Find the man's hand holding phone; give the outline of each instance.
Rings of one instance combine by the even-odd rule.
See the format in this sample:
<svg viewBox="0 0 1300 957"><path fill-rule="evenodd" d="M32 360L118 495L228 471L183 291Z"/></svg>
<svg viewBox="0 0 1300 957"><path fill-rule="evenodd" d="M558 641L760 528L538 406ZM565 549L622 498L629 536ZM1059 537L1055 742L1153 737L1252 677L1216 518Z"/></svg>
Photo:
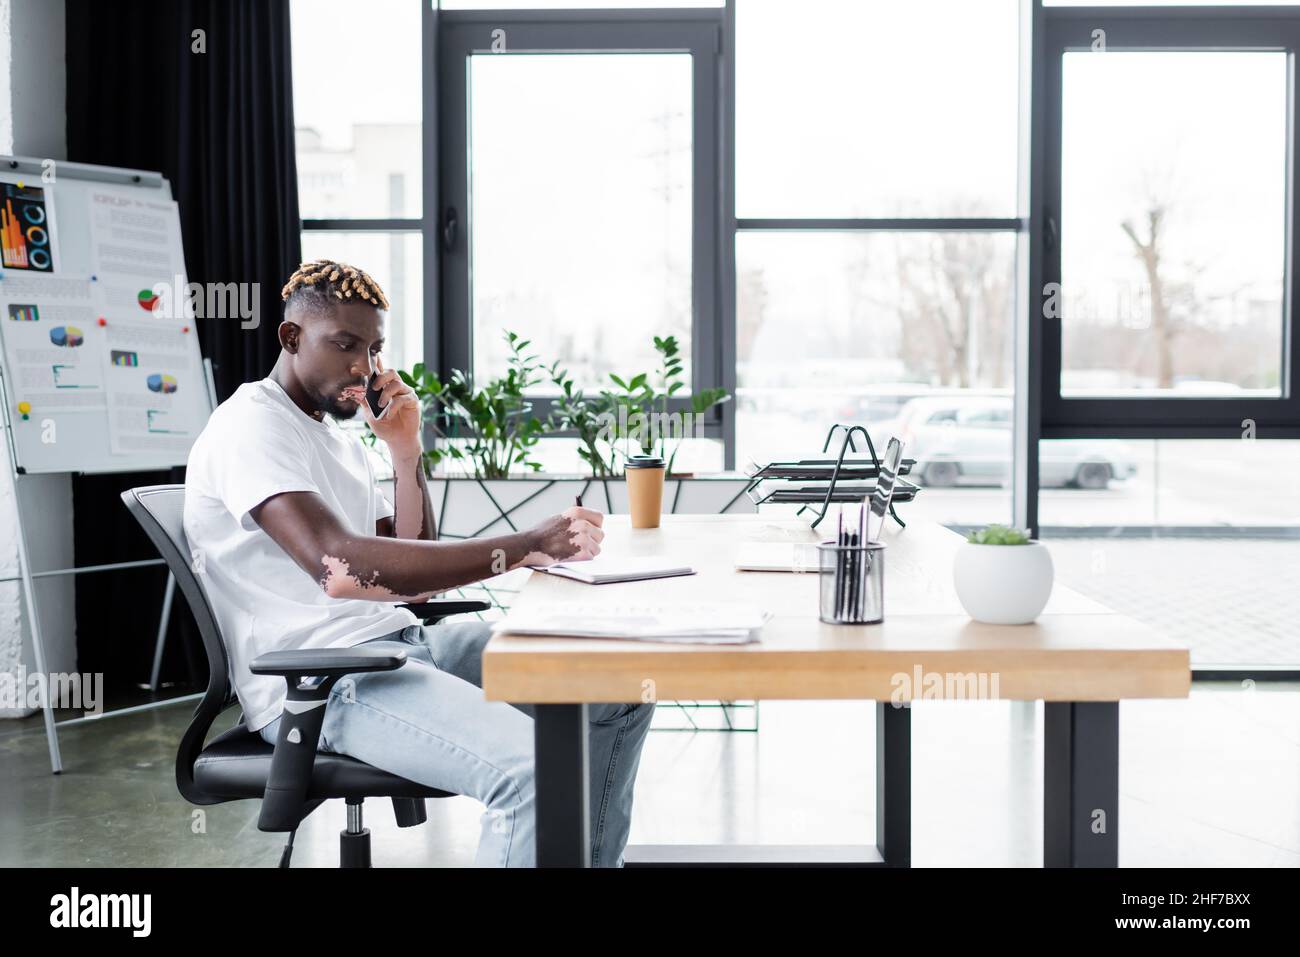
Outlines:
<svg viewBox="0 0 1300 957"><path fill-rule="evenodd" d="M375 435L387 443L394 456L407 452L420 453L422 448L421 437L421 412L419 400L414 391L403 381L395 370L384 369L382 359L376 358L376 371L372 374L365 400L361 404L365 420Z"/></svg>

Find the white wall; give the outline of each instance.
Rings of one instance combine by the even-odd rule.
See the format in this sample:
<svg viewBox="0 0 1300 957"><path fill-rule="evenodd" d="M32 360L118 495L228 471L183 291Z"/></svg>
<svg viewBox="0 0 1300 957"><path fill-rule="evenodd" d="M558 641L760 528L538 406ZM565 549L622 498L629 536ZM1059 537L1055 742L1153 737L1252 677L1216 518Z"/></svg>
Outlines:
<svg viewBox="0 0 1300 957"><path fill-rule="evenodd" d="M0 0L0 153L66 160L66 127L65 12L63 0ZM0 579L18 574L17 514L21 508L34 570L73 566L71 478L67 475L23 476L16 496L7 453L0 450ZM66 576L36 580L35 586L48 668L55 671L75 671L74 578ZM32 671L36 668L20 582L0 582L0 671L14 672L21 665ZM27 710L0 709L0 717L22 716Z"/></svg>

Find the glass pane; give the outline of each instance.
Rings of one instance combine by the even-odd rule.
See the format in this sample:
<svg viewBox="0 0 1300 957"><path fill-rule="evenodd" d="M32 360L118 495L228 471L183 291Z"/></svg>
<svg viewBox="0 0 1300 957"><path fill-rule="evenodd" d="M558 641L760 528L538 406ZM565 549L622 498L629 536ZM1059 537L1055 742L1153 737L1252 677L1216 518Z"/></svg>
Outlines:
<svg viewBox="0 0 1300 957"><path fill-rule="evenodd" d="M1018 119L1018 0L809 0L794 4L782 0L745 0L737 6L737 211L742 217L798 217L1015 216Z"/></svg>
<svg viewBox="0 0 1300 957"><path fill-rule="evenodd" d="M580 457L578 439L561 437L557 438L543 438L529 452L530 460L541 463L544 473L590 476L592 468ZM720 439L685 437L677 448L673 473L707 475L723 471L724 449ZM594 501L603 502L603 493L593 486Z"/></svg>
<svg viewBox="0 0 1300 957"><path fill-rule="evenodd" d="M1043 6L1079 6L1100 7L1167 6L1297 6L1297 0L1043 0Z"/></svg>
<svg viewBox="0 0 1300 957"><path fill-rule="evenodd" d="M352 0L291 0L291 40L300 210L303 218L412 218L421 216L421 4L415 0L369 0L361 11Z"/></svg>
<svg viewBox="0 0 1300 957"><path fill-rule="evenodd" d="M910 514L958 524L1009 520L1015 235L1000 233L745 233L737 237L738 327L737 464L817 453L832 422L866 424L879 452L890 434L905 440L904 456L917 458L915 474L926 489L907 509Z"/></svg>
<svg viewBox="0 0 1300 957"><path fill-rule="evenodd" d="M383 359L390 368L409 369L423 358L423 295L421 255L422 239L418 233L348 232L325 230L315 230L302 232L303 259L330 258L364 269L381 287L390 302Z"/></svg>
<svg viewBox="0 0 1300 957"><path fill-rule="evenodd" d="M440 0L439 7L444 10L503 9L513 10L532 9L631 9L681 7L721 7L725 0Z"/></svg>
<svg viewBox="0 0 1300 957"><path fill-rule="evenodd" d="M483 376L502 373L508 352L503 333L508 330L533 340L544 361L561 360L581 385L608 385L610 372L622 376L651 371L657 366L652 337L675 335L683 348L685 382L690 374L692 216L692 66L690 54L632 54L478 55L470 57L471 302L475 374Z"/></svg>
<svg viewBox="0 0 1300 957"><path fill-rule="evenodd" d="M1058 295L1062 325L1062 394L1183 397L1250 394L1280 395L1286 198L1287 56L1284 52L1066 52L1063 65L1062 222L1062 280Z"/></svg>
<svg viewBox="0 0 1300 957"><path fill-rule="evenodd" d="M1293 478L1300 470L1300 440L1163 440L1153 441L1053 440L1040 443L1040 517L1042 537L1049 541L1059 580L1109 606L1154 625L1172 639L1189 646L1194 666L1260 664L1300 666L1300 646L1295 639L1296 594L1294 569L1300 536L1300 487Z"/></svg>

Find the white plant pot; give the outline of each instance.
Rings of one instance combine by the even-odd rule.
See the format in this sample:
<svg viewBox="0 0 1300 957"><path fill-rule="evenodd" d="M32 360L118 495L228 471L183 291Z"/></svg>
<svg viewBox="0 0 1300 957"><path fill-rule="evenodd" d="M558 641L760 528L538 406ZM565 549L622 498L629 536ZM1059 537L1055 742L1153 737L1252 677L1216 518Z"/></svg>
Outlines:
<svg viewBox="0 0 1300 957"><path fill-rule="evenodd" d="M1026 624L1036 620L1050 598L1054 577L1054 568L1049 550L1040 542L1032 540L1026 545L986 545L963 542L954 559L954 583L960 602L969 615L977 621L993 624Z"/></svg>

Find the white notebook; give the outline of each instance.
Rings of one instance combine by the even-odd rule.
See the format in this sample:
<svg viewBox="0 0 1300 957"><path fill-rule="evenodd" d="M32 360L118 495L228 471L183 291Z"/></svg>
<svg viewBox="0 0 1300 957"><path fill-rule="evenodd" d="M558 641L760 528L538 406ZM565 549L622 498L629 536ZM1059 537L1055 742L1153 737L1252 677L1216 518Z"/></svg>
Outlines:
<svg viewBox="0 0 1300 957"><path fill-rule="evenodd" d="M614 557L599 556L594 559L572 562L562 562L546 566L535 567L535 570L591 584L633 581L695 574L695 570L691 565L660 556L638 557Z"/></svg>
<svg viewBox="0 0 1300 957"><path fill-rule="evenodd" d="M816 543L766 542L751 542L743 545L737 553L735 568L742 571L760 571L814 573L819 572L819 554Z"/></svg>
<svg viewBox="0 0 1300 957"><path fill-rule="evenodd" d="M662 642L713 644L742 644L756 641L768 615L765 611L746 604L729 602L629 603L616 605L580 602L545 602L520 611L513 611L492 626L492 632L522 635L609 638Z"/></svg>

